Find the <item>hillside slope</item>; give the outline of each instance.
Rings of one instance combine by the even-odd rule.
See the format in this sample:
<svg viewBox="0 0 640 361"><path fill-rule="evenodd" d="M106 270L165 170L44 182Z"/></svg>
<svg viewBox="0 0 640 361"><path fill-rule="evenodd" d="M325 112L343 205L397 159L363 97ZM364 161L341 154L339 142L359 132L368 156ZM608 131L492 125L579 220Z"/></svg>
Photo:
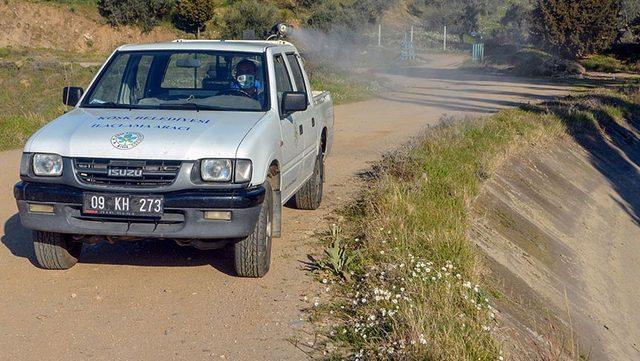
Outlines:
<svg viewBox="0 0 640 361"><path fill-rule="evenodd" d="M177 38L176 33L163 27L157 27L148 33L142 33L137 27L123 27L115 28L108 25L99 23L92 19L73 12L62 6L13 0L0 2L0 47L17 47L55 49L78 52L89 52L106 53L110 52L119 45L127 43L152 42Z"/></svg>

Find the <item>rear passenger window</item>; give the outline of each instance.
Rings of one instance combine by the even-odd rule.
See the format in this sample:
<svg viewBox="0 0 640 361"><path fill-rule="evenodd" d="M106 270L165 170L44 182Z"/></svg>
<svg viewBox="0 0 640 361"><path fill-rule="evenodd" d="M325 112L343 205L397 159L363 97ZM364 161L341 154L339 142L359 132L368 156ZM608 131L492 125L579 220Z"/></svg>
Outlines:
<svg viewBox="0 0 640 361"><path fill-rule="evenodd" d="M293 91L292 83L291 82L284 59L281 55L275 55L274 60L275 73L276 81L276 88L278 99L278 104L281 104L283 95L283 93Z"/></svg>
<svg viewBox="0 0 640 361"><path fill-rule="evenodd" d="M296 85L297 91L306 93L306 85L304 80L304 76L300 65L298 57L294 54L288 54L287 57L290 65L294 80Z"/></svg>

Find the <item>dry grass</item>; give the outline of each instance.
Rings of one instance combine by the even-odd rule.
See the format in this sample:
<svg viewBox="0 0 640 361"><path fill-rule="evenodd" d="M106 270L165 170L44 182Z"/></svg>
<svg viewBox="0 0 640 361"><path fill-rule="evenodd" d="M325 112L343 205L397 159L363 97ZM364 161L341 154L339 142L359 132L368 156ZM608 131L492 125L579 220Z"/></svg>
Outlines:
<svg viewBox="0 0 640 361"><path fill-rule="evenodd" d="M620 93L609 91L602 91L579 97L571 97L545 106L508 110L478 121L452 122L423 136L405 148L386 157L371 173L361 197L342 214L345 220L339 226L343 230L328 237L333 244L341 244L347 251L346 256L357 256L353 265L341 273L351 275L344 280L323 272L320 277L336 285L327 291L327 301L320 300L316 317L331 325L329 334L331 358L344 359L496 360L502 358L501 347L491 333L497 325L493 314L491 290L498 288L482 277L482 263L468 237L469 209L483 182L490 177L500 163L515 152L576 132L594 131L593 118L580 109L580 105L600 99L594 112L605 112L613 117L633 111L628 104L637 100L637 92ZM575 335L570 331L569 340L549 337L548 349L539 351L542 359L580 359L580 350L575 348Z"/></svg>
<svg viewBox="0 0 640 361"><path fill-rule="evenodd" d="M62 103L62 90L64 86L73 85L86 86L97 70L93 68L85 68L75 65L61 65L57 63L23 61L18 63L10 62L0 63L0 88L8 90L0 94L0 151L18 147L24 143L30 135L42 126L56 117L63 114L66 108Z"/></svg>

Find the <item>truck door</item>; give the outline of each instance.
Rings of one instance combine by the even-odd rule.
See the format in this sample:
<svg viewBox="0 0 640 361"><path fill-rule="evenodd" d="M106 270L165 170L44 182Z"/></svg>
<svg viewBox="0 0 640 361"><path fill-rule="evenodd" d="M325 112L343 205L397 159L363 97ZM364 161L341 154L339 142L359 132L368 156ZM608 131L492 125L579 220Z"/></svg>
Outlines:
<svg viewBox="0 0 640 361"><path fill-rule="evenodd" d="M318 144L318 126L317 122L321 119L316 119L315 109L313 108L311 96L309 92L300 61L299 56L294 53L287 53L287 61L294 81L295 91L307 93L307 100L309 108L305 111L293 114L294 118L299 125L299 133L301 133L304 143L304 150L302 176L305 180L312 175L314 168L317 154Z"/></svg>
<svg viewBox="0 0 640 361"><path fill-rule="evenodd" d="M302 176L304 145L303 133L298 122L298 118L293 115L282 118L281 116L280 124L282 135L282 151L283 159L281 180L282 186L282 195L283 199L288 199L293 193L303 182ZM293 84L291 80L283 54L275 54L273 58L278 105L278 109L281 108L283 93L293 91Z"/></svg>

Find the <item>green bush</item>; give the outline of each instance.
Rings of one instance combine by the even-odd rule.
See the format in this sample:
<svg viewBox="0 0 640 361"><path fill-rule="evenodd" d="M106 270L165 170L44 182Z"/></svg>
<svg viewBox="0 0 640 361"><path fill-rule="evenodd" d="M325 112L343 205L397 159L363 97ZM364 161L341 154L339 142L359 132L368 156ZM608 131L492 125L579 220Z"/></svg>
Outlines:
<svg viewBox="0 0 640 361"><path fill-rule="evenodd" d="M381 15L384 11L394 4L394 1L380 0L362 0L352 3L346 4L338 0L323 0L316 3L312 10L312 14L307 21L308 25L316 29L324 31L329 31L336 28L343 29L349 29L355 32L370 23L374 23Z"/></svg>
<svg viewBox="0 0 640 361"><path fill-rule="evenodd" d="M127 25L137 25L145 31L148 31L157 24L159 20L168 15L175 3L175 0L98 0L98 10L101 16L105 18L108 23L114 26Z"/></svg>
<svg viewBox="0 0 640 361"><path fill-rule="evenodd" d="M612 73L625 71L628 70L627 66L619 60L611 56L607 55L593 55L581 61L581 64L587 69L593 71Z"/></svg>
<svg viewBox="0 0 640 361"><path fill-rule="evenodd" d="M204 29L205 25L214 16L215 5L212 0L178 0L173 15L173 24L179 29L192 33L196 33Z"/></svg>
<svg viewBox="0 0 640 361"><path fill-rule="evenodd" d="M222 32L222 38L242 38L244 30L254 30L258 38L265 37L276 23L280 22L280 11L276 6L270 3L264 3L257 0L242 0L233 4L227 11L223 17L224 26Z"/></svg>
<svg viewBox="0 0 640 361"><path fill-rule="evenodd" d="M531 34L534 41L539 47L562 57L572 59L581 58L598 52L610 47L615 39L617 33L618 15L620 8L620 0L538 0L532 16L532 27Z"/></svg>
<svg viewBox="0 0 640 361"><path fill-rule="evenodd" d="M524 76L547 76L570 75L575 75L584 73L585 69L577 62L560 58L539 50L533 49L523 49L510 56L510 61L516 74Z"/></svg>
<svg viewBox="0 0 640 361"><path fill-rule="evenodd" d="M500 19L498 28L493 31L492 38L502 43L522 45L528 43L529 31L529 19L530 9L525 4L513 3L506 11L504 16Z"/></svg>

